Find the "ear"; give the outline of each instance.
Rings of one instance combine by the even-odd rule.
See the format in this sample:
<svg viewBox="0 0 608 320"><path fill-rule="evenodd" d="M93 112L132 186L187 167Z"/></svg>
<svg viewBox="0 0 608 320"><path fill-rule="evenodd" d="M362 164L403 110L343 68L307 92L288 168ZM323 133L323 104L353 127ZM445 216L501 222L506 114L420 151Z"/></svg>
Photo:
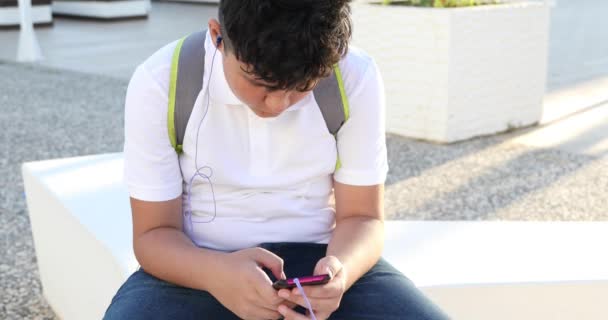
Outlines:
<svg viewBox="0 0 608 320"><path fill-rule="evenodd" d="M208 23L208 27L210 34L210 35L213 40L213 44L223 53L223 42L219 42L217 41L218 37L222 37L220 23L215 19L210 19Z"/></svg>

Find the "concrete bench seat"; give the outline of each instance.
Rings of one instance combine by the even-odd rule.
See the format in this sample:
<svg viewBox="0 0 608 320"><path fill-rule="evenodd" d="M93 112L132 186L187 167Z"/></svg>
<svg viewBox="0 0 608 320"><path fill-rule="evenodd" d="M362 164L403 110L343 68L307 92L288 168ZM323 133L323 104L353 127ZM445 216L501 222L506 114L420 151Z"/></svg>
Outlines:
<svg viewBox="0 0 608 320"><path fill-rule="evenodd" d="M605 304L608 293L608 257L605 252L608 241L608 222L505 222L483 221L387 221L385 257L455 319L484 320L519 319L608 319L608 309ZM122 154L116 153L24 163L22 167L27 202L44 296L61 319L100 319L117 289L138 266L132 250L131 216L127 190L122 181Z"/></svg>
<svg viewBox="0 0 608 320"><path fill-rule="evenodd" d="M18 4L18 0L0 0L0 29L19 28L20 24L20 14ZM31 5L32 5L32 9L31 13L34 26L51 26L53 21L51 11L51 0L32 0Z"/></svg>
<svg viewBox="0 0 608 320"><path fill-rule="evenodd" d="M53 0L52 9L54 15L74 17L107 20L139 18L147 18L150 11L150 0L105 0L101 1L87 0Z"/></svg>

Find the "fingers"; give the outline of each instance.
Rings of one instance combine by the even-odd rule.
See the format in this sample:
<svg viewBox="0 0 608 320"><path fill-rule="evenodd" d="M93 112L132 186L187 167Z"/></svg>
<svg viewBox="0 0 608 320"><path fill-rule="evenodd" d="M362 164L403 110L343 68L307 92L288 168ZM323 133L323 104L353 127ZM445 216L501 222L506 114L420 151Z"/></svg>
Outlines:
<svg viewBox="0 0 608 320"><path fill-rule="evenodd" d="M298 304L295 303L291 301L287 300L283 300L282 305L286 305L287 307L291 309L295 308Z"/></svg>
<svg viewBox="0 0 608 320"><path fill-rule="evenodd" d="M285 320L309 320L309 318L304 315L300 314L284 305L280 305L278 309L280 314L283 315ZM318 318L318 320L320 320L323 318Z"/></svg>
<svg viewBox="0 0 608 320"><path fill-rule="evenodd" d="M279 297L277 291L273 288L270 280L266 274L261 268L257 268L255 272L257 273L253 280L254 281L253 285L261 300L265 302L267 307L274 309L284 300Z"/></svg>
<svg viewBox="0 0 608 320"><path fill-rule="evenodd" d="M332 297L323 299L307 297L310 303L313 310L322 310L328 312L332 312L338 309L340 301L337 297ZM286 299L286 301L290 301L299 305L305 308L307 308L306 302L303 296L299 295L293 295L287 296L282 292L278 294L282 297Z"/></svg>
<svg viewBox="0 0 608 320"><path fill-rule="evenodd" d="M343 266L337 257L333 256L326 256L318 261L314 270L314 275L329 274L331 277L330 281L326 284L318 286L308 286L303 288L305 293L308 298L316 299L322 299L340 296L344 293L345 289L344 285L345 283L346 272L344 270ZM295 295L301 294L298 289L294 288L291 293Z"/></svg>
<svg viewBox="0 0 608 320"><path fill-rule="evenodd" d="M303 287L304 292L309 299L323 299L332 298L340 296L343 292L339 283L330 282L324 285L314 286L307 286ZM296 297L301 296L301 294L298 288L293 288L290 292L290 296Z"/></svg>
<svg viewBox="0 0 608 320"><path fill-rule="evenodd" d="M314 275L328 274L332 277L337 274L342 270L343 266L337 257L333 256L326 256L317 262L314 271Z"/></svg>
<svg viewBox="0 0 608 320"><path fill-rule="evenodd" d="M327 283L323 285L307 286L303 287L304 292L309 299L324 299L333 298L341 296L344 292L344 276L343 272L339 272ZM290 296L299 296L300 292L298 288L293 288L292 290L287 290Z"/></svg>
<svg viewBox="0 0 608 320"><path fill-rule="evenodd" d="M256 262L262 266L267 268L272 271L273 275L278 279L285 279L286 277L283 271L283 259L271 252L265 249L257 247L251 250L252 257Z"/></svg>
<svg viewBox="0 0 608 320"><path fill-rule="evenodd" d="M245 311L245 317L248 319L258 319L262 320L271 319L279 319L283 316L277 311L277 308L273 309L270 309L254 305L251 305L248 310Z"/></svg>
<svg viewBox="0 0 608 320"><path fill-rule="evenodd" d="M254 277L252 277L253 285L261 300L265 303L265 307L276 309L283 300L278 295L276 290L272 287L272 283L267 275L261 268L262 267L270 269L276 277L278 275L285 278L283 271L283 259L271 252L262 248L252 248L249 253L252 259L257 263L260 268L256 268L254 272L256 273Z"/></svg>
<svg viewBox="0 0 608 320"><path fill-rule="evenodd" d="M314 275L325 274L330 274L332 277L328 283L323 285L304 286L303 290L310 303L312 309L315 310L316 316L320 319L325 319L332 313L339 308L340 302L345 289L346 272L337 258L332 256L327 256L319 261L314 271ZM306 308L307 304L298 287L290 290L282 289L278 293L280 297ZM285 313L281 312L282 308L280 307L279 311L286 316L286 320L290 319L288 316L292 317L291 319L301 319L298 314L287 311Z"/></svg>

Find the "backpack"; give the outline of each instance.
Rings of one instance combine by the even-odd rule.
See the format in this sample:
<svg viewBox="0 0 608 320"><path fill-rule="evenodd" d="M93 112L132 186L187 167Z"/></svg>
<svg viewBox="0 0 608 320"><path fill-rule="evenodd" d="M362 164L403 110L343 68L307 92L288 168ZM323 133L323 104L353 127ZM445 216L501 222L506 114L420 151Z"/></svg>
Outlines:
<svg viewBox="0 0 608 320"><path fill-rule="evenodd" d="M179 156L183 151L182 146L187 124L197 97L203 85L206 31L200 31L191 34L179 40L173 54L170 76L169 96L168 117L167 116L169 136L172 145ZM333 73L319 82L313 91L314 97L319 107L329 131L335 137L342 126L349 117L349 107L339 66L335 64ZM336 165L336 171L341 165L339 156Z"/></svg>

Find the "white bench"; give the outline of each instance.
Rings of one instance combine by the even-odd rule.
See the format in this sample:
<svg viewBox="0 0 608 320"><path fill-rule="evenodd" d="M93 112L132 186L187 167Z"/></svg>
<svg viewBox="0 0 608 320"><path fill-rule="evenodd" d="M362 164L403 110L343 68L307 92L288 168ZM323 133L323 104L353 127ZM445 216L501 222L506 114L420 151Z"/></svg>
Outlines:
<svg viewBox="0 0 608 320"><path fill-rule="evenodd" d="M607 299L608 295L608 222L510 222L388 221L386 225L386 247L384 256L411 279L427 294L455 319L510 319L608 319ZM32 230L44 296L61 319L100 319L117 289L138 266L132 251L131 240L132 235L130 209L126 187L122 183L122 153L24 163L22 169Z"/></svg>

